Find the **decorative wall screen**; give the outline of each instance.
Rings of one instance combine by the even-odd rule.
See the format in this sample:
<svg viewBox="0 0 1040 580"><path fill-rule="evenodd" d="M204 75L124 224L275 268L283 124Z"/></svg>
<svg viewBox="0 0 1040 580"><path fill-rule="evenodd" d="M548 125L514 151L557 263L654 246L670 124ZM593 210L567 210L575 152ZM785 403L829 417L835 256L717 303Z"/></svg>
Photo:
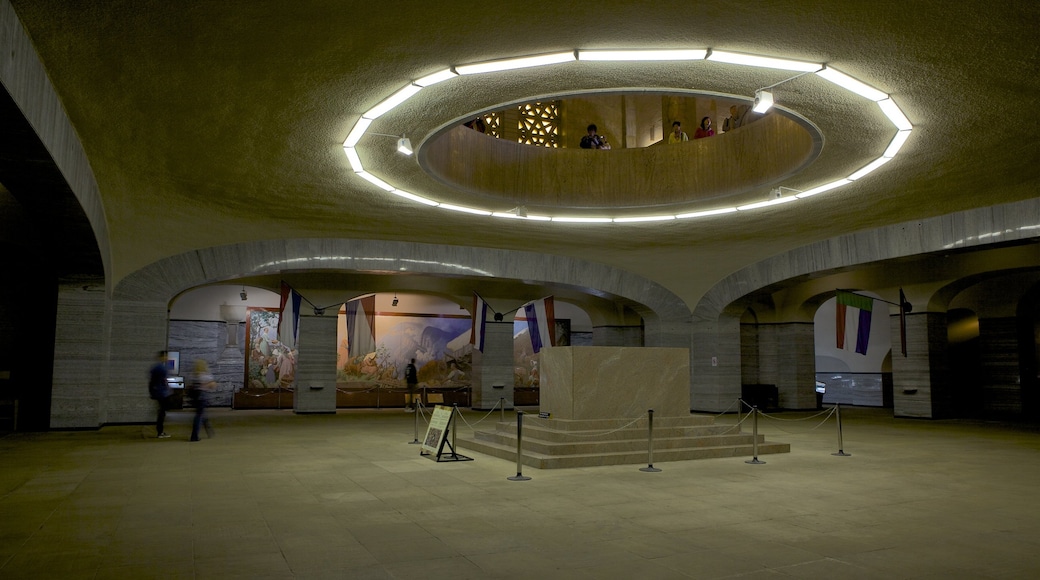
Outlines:
<svg viewBox="0 0 1040 580"><path fill-rule="evenodd" d="M498 138L502 138L502 116L500 112L491 112L489 113L484 113L482 117L485 123L485 134Z"/></svg>
<svg viewBox="0 0 1040 580"><path fill-rule="evenodd" d="M559 111L559 105L555 100L545 103L533 103L523 104L518 106L520 117L518 124L519 133L518 142L524 144L536 145L555 148L559 147L558 139L559 133L558 125Z"/></svg>

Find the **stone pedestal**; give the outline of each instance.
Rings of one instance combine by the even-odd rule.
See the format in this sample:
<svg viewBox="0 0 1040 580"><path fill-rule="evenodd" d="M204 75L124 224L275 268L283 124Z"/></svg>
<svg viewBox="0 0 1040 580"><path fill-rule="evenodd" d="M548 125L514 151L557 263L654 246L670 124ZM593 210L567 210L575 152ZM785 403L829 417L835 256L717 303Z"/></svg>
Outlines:
<svg viewBox="0 0 1040 580"><path fill-rule="evenodd" d="M659 417L689 416L689 354L687 349L678 348L574 347L548 347L540 352L541 379L540 396L540 411L550 413L553 419L570 420L629 418L644 416L649 408Z"/></svg>

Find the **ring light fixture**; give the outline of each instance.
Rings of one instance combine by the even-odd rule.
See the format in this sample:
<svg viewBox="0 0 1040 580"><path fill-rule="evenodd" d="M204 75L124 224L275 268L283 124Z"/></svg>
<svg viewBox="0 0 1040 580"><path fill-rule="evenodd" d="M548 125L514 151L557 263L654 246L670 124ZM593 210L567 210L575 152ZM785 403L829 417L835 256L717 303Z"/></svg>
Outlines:
<svg viewBox="0 0 1040 580"><path fill-rule="evenodd" d="M895 157L911 133L913 126L891 96L863 82L824 64L708 49L648 50L576 50L566 52L525 56L453 66L418 79L395 92L362 115L352 128L343 144L346 157L355 174L387 192L414 202L441 209L477 215L521 220L575 223L632 223L697 218L757 209L796 201L827 192L861 179ZM494 211L445 203L402 190L365 170L356 146L374 121L427 87L465 75L477 75L501 71L581 61L686 61L704 60L756 67L812 73L840 87L875 103L893 124L897 132L882 155L850 175L786 197L776 197L767 201L738 206L685 213L630 217L538 216L515 211Z"/></svg>

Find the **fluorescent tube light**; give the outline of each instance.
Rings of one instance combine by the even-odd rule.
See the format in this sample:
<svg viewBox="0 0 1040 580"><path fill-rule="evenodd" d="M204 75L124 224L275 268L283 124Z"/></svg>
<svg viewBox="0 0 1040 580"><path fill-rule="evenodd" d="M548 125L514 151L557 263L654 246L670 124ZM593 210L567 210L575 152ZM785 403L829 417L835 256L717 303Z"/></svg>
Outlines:
<svg viewBox="0 0 1040 580"><path fill-rule="evenodd" d="M875 102L888 98L887 94L837 70L825 66L822 70L816 72L817 75L839 86Z"/></svg>
<svg viewBox="0 0 1040 580"><path fill-rule="evenodd" d="M889 98L876 102L884 113L900 131L911 130L913 127L907 118L891 98Z"/></svg>
<svg viewBox="0 0 1040 580"><path fill-rule="evenodd" d="M552 217L553 222L582 223L609 223L613 221L611 218L583 217Z"/></svg>
<svg viewBox="0 0 1040 580"><path fill-rule="evenodd" d="M447 69L425 76L413 82L414 84L424 88L457 77L457 73L450 69Z"/></svg>
<svg viewBox="0 0 1040 580"><path fill-rule="evenodd" d="M624 218L614 218L614 223L624 223L645 222L660 221L675 220L675 215L658 215L656 216L626 217Z"/></svg>
<svg viewBox="0 0 1040 580"><path fill-rule="evenodd" d="M740 211L745 211L755 209L797 201L797 197L790 197L781 197L742 206L737 206L736 209Z"/></svg>
<svg viewBox="0 0 1040 580"><path fill-rule="evenodd" d="M351 130L343 144L344 147L354 147L365 133L373 121L363 117L359 119Z"/></svg>
<svg viewBox="0 0 1040 580"><path fill-rule="evenodd" d="M440 208L455 211L473 214L477 215L490 216L493 212L478 209L441 203L439 206Z"/></svg>
<svg viewBox="0 0 1040 580"><path fill-rule="evenodd" d="M414 84L409 84L392 95L365 113L362 117L374 120L396 107L421 90L423 88Z"/></svg>
<svg viewBox="0 0 1040 580"><path fill-rule="evenodd" d="M393 191L396 188L372 174L366 171L360 171L355 174L382 189L389 192Z"/></svg>
<svg viewBox="0 0 1040 580"><path fill-rule="evenodd" d="M678 60L703 60L707 53L707 49L693 49L689 50L582 50L578 52L578 60L589 61L655 61Z"/></svg>
<svg viewBox="0 0 1040 580"><path fill-rule="evenodd" d="M822 193L851 183L851 180L844 178L823 185L798 194L794 197L801 199Z"/></svg>
<svg viewBox="0 0 1040 580"><path fill-rule="evenodd" d="M355 148L351 147L344 147L344 150L353 171L357 173L364 171L360 158Z"/></svg>
<svg viewBox="0 0 1040 580"><path fill-rule="evenodd" d="M889 158L895 157L911 133L912 132L909 130L897 132L895 136L882 156Z"/></svg>
<svg viewBox="0 0 1040 580"><path fill-rule="evenodd" d="M822 64L773 58L754 55L712 50L707 56L707 60L735 64L804 72L814 72L822 68Z"/></svg>
<svg viewBox="0 0 1040 580"><path fill-rule="evenodd" d="M438 202L425 198L419 196L403 190L397 189L393 189L390 193L416 202L435 207L441 204Z"/></svg>
<svg viewBox="0 0 1040 580"><path fill-rule="evenodd" d="M678 219L683 219L703 217L732 213L737 211L737 207L727 207L729 208L724 208L681 214L674 216Z"/></svg>
<svg viewBox="0 0 1040 580"><path fill-rule="evenodd" d="M867 175L891 160L891 157L880 157L856 172L848 176L848 179L854 181L859 179Z"/></svg>
<svg viewBox="0 0 1040 580"><path fill-rule="evenodd" d="M513 212L492 212L492 217L508 218L513 219L535 221L551 221L552 218L548 216L522 215L518 215Z"/></svg>
<svg viewBox="0 0 1040 580"><path fill-rule="evenodd" d="M469 75L493 72L562 63L575 60L575 51L517 58L456 66L455 71L461 75Z"/></svg>

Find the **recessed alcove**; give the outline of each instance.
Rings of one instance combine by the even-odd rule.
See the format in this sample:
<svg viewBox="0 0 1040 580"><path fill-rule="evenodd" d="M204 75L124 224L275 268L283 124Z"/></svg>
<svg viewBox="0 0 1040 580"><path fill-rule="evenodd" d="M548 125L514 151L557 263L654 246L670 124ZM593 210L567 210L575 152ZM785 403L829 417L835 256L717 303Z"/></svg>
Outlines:
<svg viewBox="0 0 1040 580"><path fill-rule="evenodd" d="M738 128L724 133L720 131L731 104L747 104L735 99L711 95L627 94L560 96L555 147L524 144L508 133L517 121L503 115L502 139L455 123L427 138L418 151L419 165L430 175L443 183L508 207L522 207L534 212L563 208L587 209L680 207L729 197L734 202L764 200L770 187L810 165L822 151L823 137L813 123L788 110L775 109ZM612 143L612 150L587 150L577 147L588 123L595 123ZM667 126L680 117L690 141L667 145ZM705 116L711 118L718 133L711 138L693 139L698 120Z"/></svg>

